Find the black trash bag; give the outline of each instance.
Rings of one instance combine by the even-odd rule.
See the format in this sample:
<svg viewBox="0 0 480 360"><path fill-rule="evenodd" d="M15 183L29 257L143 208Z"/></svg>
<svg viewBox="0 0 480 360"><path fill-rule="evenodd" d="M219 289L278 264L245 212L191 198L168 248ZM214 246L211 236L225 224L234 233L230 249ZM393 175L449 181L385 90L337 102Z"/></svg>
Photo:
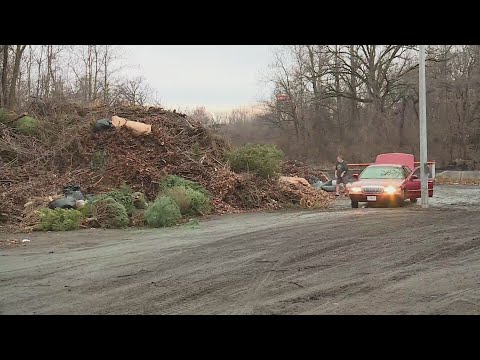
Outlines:
<svg viewBox="0 0 480 360"><path fill-rule="evenodd" d="M113 124L112 124L111 120L107 119L101 119L97 121L96 122L93 129L93 131L94 133L103 131L107 131L113 128Z"/></svg>
<svg viewBox="0 0 480 360"><path fill-rule="evenodd" d="M66 197L71 197L75 199L76 200L84 200L85 198L81 191L80 190L80 186L78 185L68 185L63 188L63 192Z"/></svg>
<svg viewBox="0 0 480 360"><path fill-rule="evenodd" d="M61 208L62 209L72 209L75 207L76 201L73 197L67 196L69 197L60 198L53 201L49 203L48 207L51 209Z"/></svg>

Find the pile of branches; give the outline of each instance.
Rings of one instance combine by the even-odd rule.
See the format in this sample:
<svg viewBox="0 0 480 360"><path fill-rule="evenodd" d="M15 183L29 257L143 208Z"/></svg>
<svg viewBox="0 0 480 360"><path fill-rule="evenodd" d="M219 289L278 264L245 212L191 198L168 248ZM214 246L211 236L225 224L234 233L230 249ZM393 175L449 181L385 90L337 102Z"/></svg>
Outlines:
<svg viewBox="0 0 480 360"><path fill-rule="evenodd" d="M285 161L282 165L282 171L283 175L288 176L305 178L311 183L317 180L325 182L329 180L329 177L325 173L318 169L304 162L296 160Z"/></svg>
<svg viewBox="0 0 480 360"><path fill-rule="evenodd" d="M86 134L81 140L84 151L78 165L84 167L89 166L92 170L79 180L86 190L93 193L105 191L118 186L125 182L135 190L144 192L149 198L155 197L158 191L158 185L166 175L173 174L198 182L208 188L216 187L215 176L219 169L225 168L225 152L230 147L223 138L206 129L199 123L172 113L167 113L160 109L157 113L139 111L137 117L127 111L117 111L118 115L129 119L143 122L152 125L152 133L145 136L136 136L128 129L124 127L105 132Z"/></svg>
<svg viewBox="0 0 480 360"><path fill-rule="evenodd" d="M35 217L31 215L32 206L24 206L34 197L44 199L61 195L61 191L66 184L78 184L85 193L95 194L112 190L126 182L134 191L141 191L151 200L157 195L160 183L166 175L173 174L199 183L212 194L214 208L217 213L234 212L256 209L281 209L292 203L303 207L326 207L330 197L320 191L302 186L282 183L276 180L265 180L249 174L237 174L231 171L226 159L231 146L225 138L211 129L207 129L199 122L184 115L158 108L126 107L107 109L103 107L83 107L74 104L67 105L59 103L35 103L29 110L40 119L39 132L34 136L23 135L13 127L0 124L0 212L17 225ZM92 131L95 121L114 115L152 125L152 132L144 136L137 136L124 127L96 133ZM286 175L301 176L321 176L319 172L309 171L303 166L304 172L287 172Z"/></svg>
<svg viewBox="0 0 480 360"><path fill-rule="evenodd" d="M296 206L304 208L326 208L333 200L332 196L327 193L314 188L300 184L295 184L269 179L262 179L250 174L240 174L236 176L236 181L224 199L227 203L234 204L238 207L244 209L281 209Z"/></svg>

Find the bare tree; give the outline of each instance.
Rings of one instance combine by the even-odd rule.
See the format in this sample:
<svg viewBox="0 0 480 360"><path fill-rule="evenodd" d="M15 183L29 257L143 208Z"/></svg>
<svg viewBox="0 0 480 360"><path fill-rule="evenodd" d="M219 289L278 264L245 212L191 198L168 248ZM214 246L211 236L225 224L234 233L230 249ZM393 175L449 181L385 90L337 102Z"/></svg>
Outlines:
<svg viewBox="0 0 480 360"><path fill-rule="evenodd" d="M336 80L334 86L330 86L329 89L332 95L346 97L361 103L374 104L376 110L383 112L400 100L403 89L403 76L417 67L413 60L415 55L412 46L394 45L379 46L375 45L362 45L357 47L350 46L349 48L335 46L331 51L334 57L335 64L331 69L331 74L335 79L341 79L345 87L340 90Z"/></svg>
<svg viewBox="0 0 480 360"><path fill-rule="evenodd" d="M125 79L118 87L118 99L125 101L132 106L138 105L142 106L148 101L152 94L152 90L145 78L141 76L137 76L137 77L129 79Z"/></svg>
<svg viewBox="0 0 480 360"><path fill-rule="evenodd" d="M122 55L119 47L110 45L102 45L100 49L101 59L101 64L103 68L103 76L101 86L103 93L103 100L104 104L110 104L111 98L112 76L123 68L123 65L118 64L119 60L122 60Z"/></svg>
<svg viewBox="0 0 480 360"><path fill-rule="evenodd" d="M8 99L7 106L11 107L15 107L16 97L16 91L18 83L19 78L20 66L23 53L27 45L17 45L15 51L13 70L12 76L10 82L10 87Z"/></svg>
<svg viewBox="0 0 480 360"><path fill-rule="evenodd" d="M212 125L214 121L212 114L208 113L205 107L201 106L197 107L191 111L187 112L190 117L202 123L203 125L208 126Z"/></svg>
<svg viewBox="0 0 480 360"><path fill-rule="evenodd" d="M270 80L274 90L270 98L265 101L267 111L261 116L256 118L257 134L267 121L285 134L275 140L289 149L291 155L330 158L338 150L359 161L367 161L382 151L402 151L419 152L415 145L418 141L418 77L417 54L413 46L395 45L337 45L333 46L315 45L284 46L273 54L275 62L271 68ZM447 147L441 145L443 140L449 144L456 144L451 156L464 157L473 156L473 149L480 147L480 128L476 76L480 75L475 47L432 46L428 48L427 64L429 112L429 121L432 125L432 142L439 145L432 147L439 158L443 158ZM240 136L240 124L230 123L231 135ZM258 138L254 131L251 138Z"/></svg>

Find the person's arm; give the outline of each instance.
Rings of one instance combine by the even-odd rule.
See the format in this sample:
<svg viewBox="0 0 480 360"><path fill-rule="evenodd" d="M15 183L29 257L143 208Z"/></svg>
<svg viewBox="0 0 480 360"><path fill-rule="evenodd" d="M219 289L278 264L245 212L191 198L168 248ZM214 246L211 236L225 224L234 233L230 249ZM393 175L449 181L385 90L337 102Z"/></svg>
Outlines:
<svg viewBox="0 0 480 360"><path fill-rule="evenodd" d="M335 167L335 178L338 178L337 174L337 170L338 164L336 164Z"/></svg>

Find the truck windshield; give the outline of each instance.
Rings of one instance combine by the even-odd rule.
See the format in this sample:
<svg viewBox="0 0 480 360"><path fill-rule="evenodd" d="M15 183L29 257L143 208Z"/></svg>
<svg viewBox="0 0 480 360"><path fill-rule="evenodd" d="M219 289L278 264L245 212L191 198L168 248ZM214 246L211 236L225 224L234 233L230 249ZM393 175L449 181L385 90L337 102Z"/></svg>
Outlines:
<svg viewBox="0 0 480 360"><path fill-rule="evenodd" d="M404 178L404 174L401 167L379 166L370 166L365 169L360 175L360 179L400 179Z"/></svg>

